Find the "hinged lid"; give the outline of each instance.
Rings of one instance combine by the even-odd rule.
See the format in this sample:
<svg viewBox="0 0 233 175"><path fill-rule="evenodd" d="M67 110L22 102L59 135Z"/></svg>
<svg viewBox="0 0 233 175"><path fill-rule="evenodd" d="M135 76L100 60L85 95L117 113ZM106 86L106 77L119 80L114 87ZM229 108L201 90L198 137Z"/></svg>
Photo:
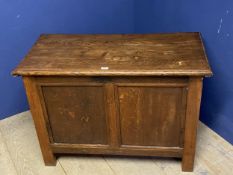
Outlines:
<svg viewBox="0 0 233 175"><path fill-rule="evenodd" d="M20 75L24 76L33 75L37 75L41 76L52 75L81 76L81 75L98 76L155 76L208 76L212 74L206 57L201 38L199 33L176 33L172 34L138 34L122 35L118 34L110 35L77 35L57 34L41 35L27 56L12 73L14 75Z"/></svg>

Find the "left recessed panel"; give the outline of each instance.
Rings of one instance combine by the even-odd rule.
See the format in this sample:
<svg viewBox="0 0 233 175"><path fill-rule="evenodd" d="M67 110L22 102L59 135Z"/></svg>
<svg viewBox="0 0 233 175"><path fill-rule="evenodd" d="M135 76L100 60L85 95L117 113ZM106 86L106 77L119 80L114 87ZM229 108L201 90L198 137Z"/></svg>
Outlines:
<svg viewBox="0 0 233 175"><path fill-rule="evenodd" d="M53 141L55 143L83 144L100 144L107 145L108 142L107 137L107 133L106 116L105 109L104 90L104 86L78 86L68 85L66 86L51 85L47 86L41 86L42 94L44 99L45 107Z"/></svg>

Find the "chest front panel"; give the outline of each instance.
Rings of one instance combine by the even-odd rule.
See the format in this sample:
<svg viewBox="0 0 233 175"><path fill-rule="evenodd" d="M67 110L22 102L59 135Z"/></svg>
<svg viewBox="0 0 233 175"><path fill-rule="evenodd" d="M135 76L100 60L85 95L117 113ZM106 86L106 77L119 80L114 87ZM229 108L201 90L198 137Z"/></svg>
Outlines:
<svg viewBox="0 0 233 175"><path fill-rule="evenodd" d="M145 147L149 146L156 147L183 147L183 137L185 117L187 82L187 78L165 78L135 77L127 77L123 78L117 77L113 78L99 77L73 78L58 78L37 78L37 86L40 91L43 108L47 122L48 133L50 133L50 140L52 144L73 144L80 145L84 144L89 145L105 145L111 148L112 142L117 143L118 147L125 147L138 146ZM115 121L116 129L112 130L113 124L109 121ZM115 140L111 139L115 135Z"/></svg>

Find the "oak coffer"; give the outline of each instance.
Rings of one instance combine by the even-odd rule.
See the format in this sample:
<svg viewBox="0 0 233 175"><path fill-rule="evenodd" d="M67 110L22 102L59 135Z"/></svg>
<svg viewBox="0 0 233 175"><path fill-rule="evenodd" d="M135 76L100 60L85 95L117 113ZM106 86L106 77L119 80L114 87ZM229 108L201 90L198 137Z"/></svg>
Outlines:
<svg viewBox="0 0 233 175"><path fill-rule="evenodd" d="M176 33L170 34L90 35L69 35L57 34L41 35L29 53L11 74L22 76L45 164L50 165L56 165L56 156L60 153L93 154L124 155L151 156L178 157L182 159L182 171L193 171L197 127L202 89L202 80L204 76L210 76L212 72L208 64L200 34L196 33Z"/></svg>

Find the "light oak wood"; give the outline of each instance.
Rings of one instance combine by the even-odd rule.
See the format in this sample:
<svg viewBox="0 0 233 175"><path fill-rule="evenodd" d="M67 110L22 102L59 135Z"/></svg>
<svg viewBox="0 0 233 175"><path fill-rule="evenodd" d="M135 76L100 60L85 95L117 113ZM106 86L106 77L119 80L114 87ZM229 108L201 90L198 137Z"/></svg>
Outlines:
<svg viewBox="0 0 233 175"><path fill-rule="evenodd" d="M1 129L0 131L0 173L4 175L17 175L17 174L14 163L12 160L10 155L6 144L3 137L2 138Z"/></svg>
<svg viewBox="0 0 233 175"><path fill-rule="evenodd" d="M69 157L65 156L60 158L59 161L62 165L63 168L67 175L108 175L117 175L118 173L113 172L111 168L102 157Z"/></svg>
<svg viewBox="0 0 233 175"><path fill-rule="evenodd" d="M65 175L63 170L59 163L55 166L44 166L43 157L42 159L40 148L31 115L28 111L11 118L4 120L0 122L0 126L1 132L10 153L11 158L14 163L18 175L50 175L54 174L59 175Z"/></svg>
<svg viewBox="0 0 233 175"><path fill-rule="evenodd" d="M105 157L105 159L106 161L115 173L115 174L120 175L164 175L163 170L153 162L153 159L143 158L125 158L127 157L121 158L115 158Z"/></svg>

